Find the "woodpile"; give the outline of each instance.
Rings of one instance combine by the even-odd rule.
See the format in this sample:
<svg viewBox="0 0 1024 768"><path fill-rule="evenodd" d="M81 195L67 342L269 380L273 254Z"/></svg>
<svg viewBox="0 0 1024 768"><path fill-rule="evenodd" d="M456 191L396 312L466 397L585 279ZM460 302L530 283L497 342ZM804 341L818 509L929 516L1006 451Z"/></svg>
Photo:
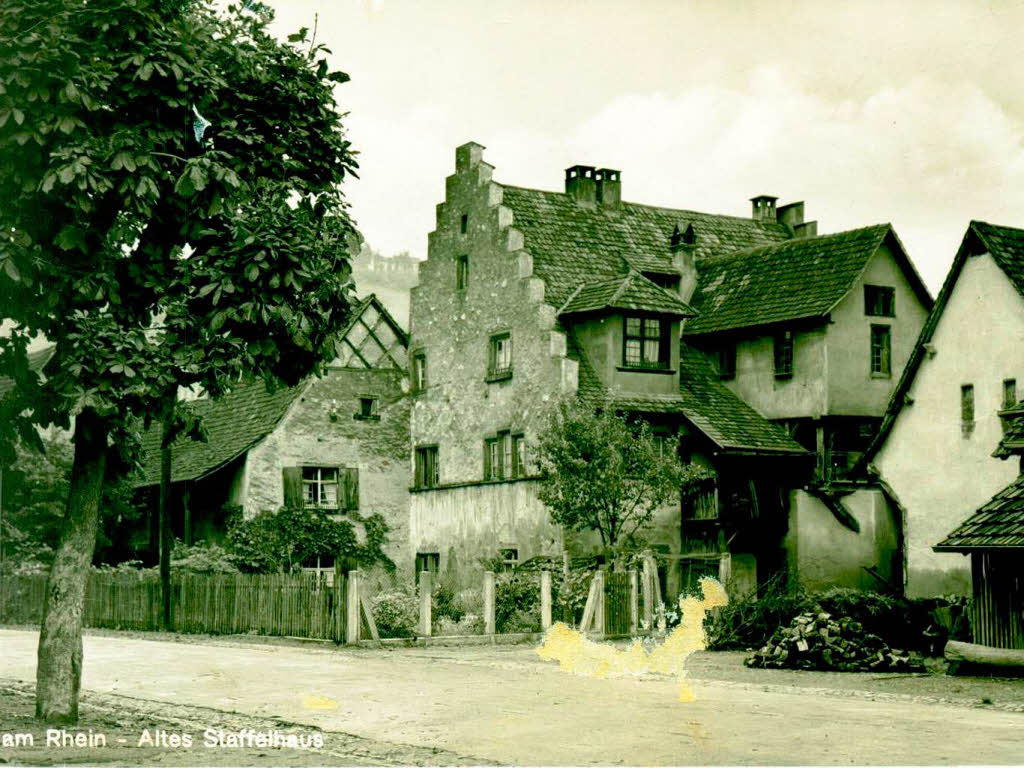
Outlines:
<svg viewBox="0 0 1024 768"><path fill-rule="evenodd" d="M848 617L833 619L830 613L801 613L786 627L780 627L766 644L745 661L747 666L769 668L784 668L816 670L863 671L916 671L924 668L919 659L906 652L892 649L877 635L865 632L861 623Z"/></svg>

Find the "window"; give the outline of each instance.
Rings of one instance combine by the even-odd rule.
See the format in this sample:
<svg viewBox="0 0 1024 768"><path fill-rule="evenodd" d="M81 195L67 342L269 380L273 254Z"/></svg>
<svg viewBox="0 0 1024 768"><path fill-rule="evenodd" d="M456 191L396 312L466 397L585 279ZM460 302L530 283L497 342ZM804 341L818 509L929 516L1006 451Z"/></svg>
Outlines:
<svg viewBox="0 0 1024 768"><path fill-rule="evenodd" d="M499 550L499 557L501 561L501 567L503 572L513 571L518 566L518 550L515 548L503 548Z"/></svg>
<svg viewBox="0 0 1024 768"><path fill-rule="evenodd" d="M359 409L355 416L357 419L366 420L379 420L378 403L378 397L368 396L359 396Z"/></svg>
<svg viewBox="0 0 1024 768"><path fill-rule="evenodd" d="M1003 394L1002 399L1003 409L1009 409L1015 407L1018 401L1017 396L1017 388L1015 379L1005 379L1003 382Z"/></svg>
<svg viewBox="0 0 1024 768"><path fill-rule="evenodd" d="M412 354L412 386L413 392L423 392L427 387L427 363L426 352L423 350L418 350Z"/></svg>
<svg viewBox="0 0 1024 768"><path fill-rule="evenodd" d="M869 285L865 285L865 314L871 316L894 317L894 288L881 286Z"/></svg>
<svg viewBox="0 0 1024 768"><path fill-rule="evenodd" d="M469 274L468 275L469 259L467 255L461 255L456 258L456 290L463 290L467 289Z"/></svg>
<svg viewBox="0 0 1024 768"><path fill-rule="evenodd" d="M485 439L484 444L484 480L500 480L515 479L526 475L526 455L524 434L513 434L509 431L499 431L496 436Z"/></svg>
<svg viewBox="0 0 1024 768"><path fill-rule="evenodd" d="M870 371L872 376L891 377L891 328L887 325L872 325L870 333L870 348L871 364Z"/></svg>
<svg viewBox="0 0 1024 768"><path fill-rule="evenodd" d="M626 316L624 324L623 366L633 368L667 369L669 364L668 324L658 318Z"/></svg>
<svg viewBox="0 0 1024 768"><path fill-rule="evenodd" d="M719 349L718 360L718 365L719 375L721 379L731 379L735 377L736 367L736 359L737 351L734 343L728 343Z"/></svg>
<svg viewBox="0 0 1024 768"><path fill-rule="evenodd" d="M311 467L302 467L303 500L306 507L338 508L339 490L339 468Z"/></svg>
<svg viewBox="0 0 1024 768"><path fill-rule="evenodd" d="M434 574L439 573L439 568L440 558L439 553L429 552L419 552L416 554L415 569L417 574L423 571L428 571Z"/></svg>
<svg viewBox="0 0 1024 768"><path fill-rule="evenodd" d="M774 370L776 378L787 378L792 376L793 372L793 366L794 350L793 337L791 331L785 331L775 335L773 346Z"/></svg>
<svg viewBox="0 0 1024 768"><path fill-rule="evenodd" d="M428 488L437 486L439 482L438 446L423 446L416 449L415 460L415 469L414 486L421 488Z"/></svg>
<svg viewBox="0 0 1024 768"><path fill-rule="evenodd" d="M460 218L460 234L467 234L468 224L468 214L462 214Z"/></svg>
<svg viewBox="0 0 1024 768"><path fill-rule="evenodd" d="M512 339L508 332L495 335L490 338L488 379L494 379L509 378L512 373Z"/></svg>
<svg viewBox="0 0 1024 768"><path fill-rule="evenodd" d="M967 384L961 386L961 418L962 434L967 437L973 430L975 414L974 391L973 385Z"/></svg>

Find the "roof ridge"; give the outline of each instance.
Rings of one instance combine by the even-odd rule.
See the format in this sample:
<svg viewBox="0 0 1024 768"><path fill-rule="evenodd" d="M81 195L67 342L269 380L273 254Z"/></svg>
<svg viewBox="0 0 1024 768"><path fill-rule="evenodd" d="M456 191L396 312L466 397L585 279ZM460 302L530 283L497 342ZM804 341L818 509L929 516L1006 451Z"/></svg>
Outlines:
<svg viewBox="0 0 1024 768"><path fill-rule="evenodd" d="M774 224L780 228L784 228L783 224L776 222L763 222L748 217L731 214L722 214L683 208L676 208L626 200L621 200L619 206L629 206L667 212L698 215L744 222L754 225ZM500 182L493 182L504 188L509 188L527 192L531 192L549 195L557 195L564 198L567 194L562 192Z"/></svg>
<svg viewBox="0 0 1024 768"><path fill-rule="evenodd" d="M730 251L714 257L714 262L718 264L756 254L761 254L775 249L789 246L813 243L819 243L836 238L841 236L864 232L875 229L893 230L891 223L881 223L811 237L793 238L742 250Z"/></svg>

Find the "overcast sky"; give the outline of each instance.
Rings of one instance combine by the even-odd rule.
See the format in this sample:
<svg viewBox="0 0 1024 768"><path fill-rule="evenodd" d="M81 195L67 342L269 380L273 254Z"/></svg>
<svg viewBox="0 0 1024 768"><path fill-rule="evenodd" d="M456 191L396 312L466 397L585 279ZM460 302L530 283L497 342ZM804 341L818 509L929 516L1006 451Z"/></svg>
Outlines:
<svg viewBox="0 0 1024 768"><path fill-rule="evenodd" d="M969 2L687 2L663 0L490 2L462 0L272 0L282 33L319 22L318 38L334 50L333 64L353 77L337 90L353 143L361 152L361 178L347 187L354 214L370 245L387 254L405 250L423 258L436 204L444 199L444 177L453 171L455 146L471 139L481 143L499 181L555 190L562 186L562 169L575 163L620 168L626 200L736 215L749 215L748 197L763 193L806 202L807 219L818 219L820 233L891 221L934 294L971 218L1024 227L1024 104L1022 42L1024 3Z"/></svg>

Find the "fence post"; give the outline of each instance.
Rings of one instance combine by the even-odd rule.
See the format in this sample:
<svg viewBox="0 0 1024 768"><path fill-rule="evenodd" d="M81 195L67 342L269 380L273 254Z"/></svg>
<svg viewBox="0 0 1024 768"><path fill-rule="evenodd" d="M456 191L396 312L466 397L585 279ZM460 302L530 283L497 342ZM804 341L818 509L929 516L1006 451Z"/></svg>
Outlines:
<svg viewBox="0 0 1024 768"><path fill-rule="evenodd" d="M638 574L636 568L629 570L630 604L630 631L631 635L636 635L638 630L639 611L638 596Z"/></svg>
<svg viewBox="0 0 1024 768"><path fill-rule="evenodd" d="M484 572L483 591L484 615L485 627L485 633L491 635L495 634L495 577L492 571Z"/></svg>
<svg viewBox="0 0 1024 768"><path fill-rule="evenodd" d="M604 636L606 632L605 589L605 571L603 569L596 571L595 578L597 585L595 591L595 617L594 624L596 633L600 636Z"/></svg>
<svg viewBox="0 0 1024 768"><path fill-rule="evenodd" d="M420 572L419 579L420 601L420 629L423 636L430 636L432 629L432 576L429 571L425 570Z"/></svg>
<svg viewBox="0 0 1024 768"><path fill-rule="evenodd" d="M334 641L340 643L345 640L345 635L346 625L344 617L346 615L342 604L343 596L347 601L347 596L344 591L345 579L341 564L340 557L335 560L334 578L332 583L334 602L334 616L333 637Z"/></svg>
<svg viewBox="0 0 1024 768"><path fill-rule="evenodd" d="M644 620L647 630L653 631L654 627L653 623L654 611L653 580L654 576L652 572L650 553L645 551L643 559L643 579L642 583L643 591L643 600Z"/></svg>
<svg viewBox="0 0 1024 768"><path fill-rule="evenodd" d="M359 596L360 584L360 572L357 568L348 572L346 611L346 644L354 644L359 643L361 623Z"/></svg>
<svg viewBox="0 0 1024 768"><path fill-rule="evenodd" d="M552 583L550 570L542 570L540 576L541 622L542 632L550 628L552 621L552 598L551 589Z"/></svg>

